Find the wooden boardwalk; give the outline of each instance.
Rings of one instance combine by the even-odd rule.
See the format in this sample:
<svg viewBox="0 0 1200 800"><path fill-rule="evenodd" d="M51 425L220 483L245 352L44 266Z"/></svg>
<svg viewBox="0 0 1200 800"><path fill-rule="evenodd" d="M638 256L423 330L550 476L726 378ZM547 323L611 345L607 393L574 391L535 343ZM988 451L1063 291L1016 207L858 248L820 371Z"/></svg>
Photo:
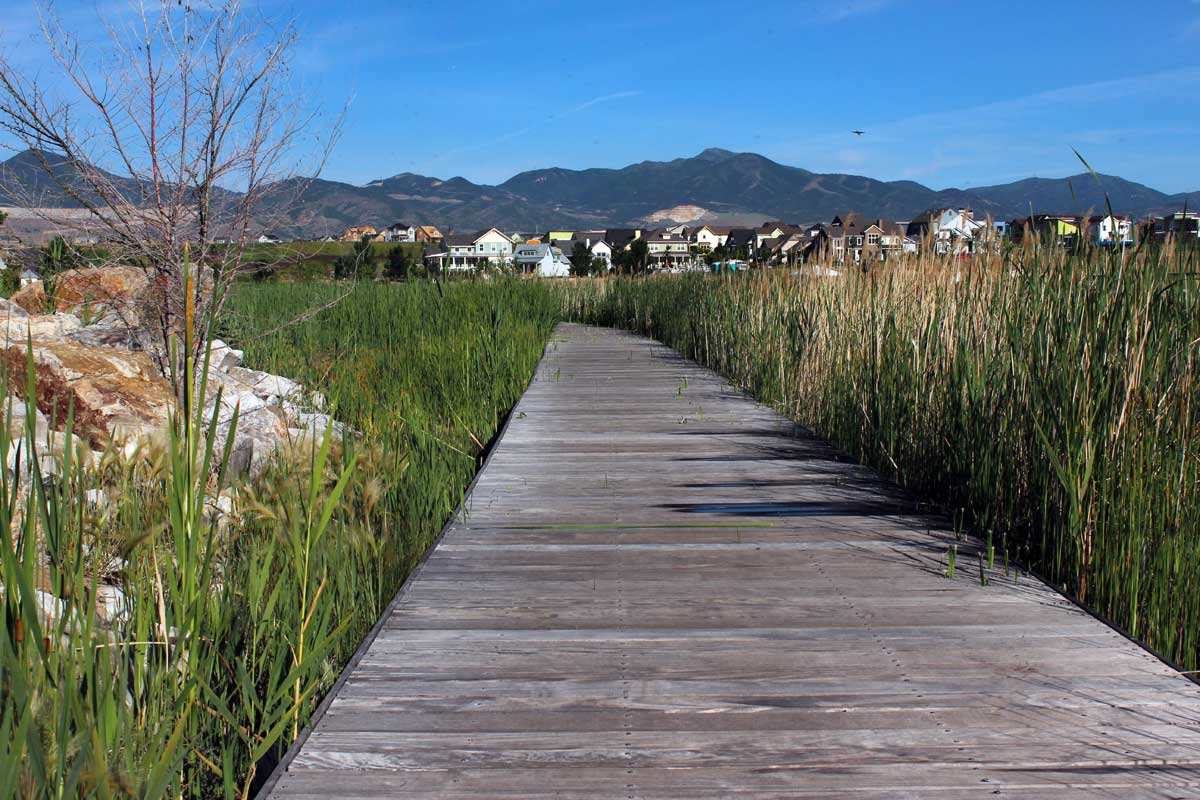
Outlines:
<svg viewBox="0 0 1200 800"><path fill-rule="evenodd" d="M963 542L953 579L943 576L952 534L878 477L660 344L621 332L563 325L475 486L465 510L400 595L274 783L271 798L471 798L964 797L1071 798L1200 797L1200 688L1026 574L1006 575L999 559L981 587L975 549Z"/></svg>

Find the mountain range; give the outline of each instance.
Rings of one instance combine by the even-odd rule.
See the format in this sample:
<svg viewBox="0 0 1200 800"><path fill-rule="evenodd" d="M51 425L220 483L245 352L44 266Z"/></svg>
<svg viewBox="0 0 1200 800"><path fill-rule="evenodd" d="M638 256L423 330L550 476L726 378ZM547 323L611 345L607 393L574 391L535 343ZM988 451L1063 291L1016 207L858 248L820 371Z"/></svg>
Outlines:
<svg viewBox="0 0 1200 800"><path fill-rule="evenodd" d="M263 224L280 234L313 238L338 233L348 225L433 224L445 231L472 231L493 226L515 231L656 226L670 221L718 224L750 224L769 219L800 223L822 221L851 210L873 217L907 220L932 207L968 207L999 220L1026 216L1032 211L1074 213L1103 209L1106 195L1115 212L1141 216L1200 206L1200 191L1168 194L1116 176L1083 174L1057 179L1031 178L1001 185L935 190L913 181L882 181L863 176L814 172L778 163L760 155L712 148L692 157L663 162L645 161L619 169L541 169L521 173L496 186L477 184L460 177L441 179L407 173L373 181L363 186L323 179L313 180L294 203L299 184L283 184L270 193ZM26 151L0 164L0 205L17 205L20 197L36 196L44 207L69 207L73 205L46 176L37 154ZM137 189L127 178L130 192Z"/></svg>

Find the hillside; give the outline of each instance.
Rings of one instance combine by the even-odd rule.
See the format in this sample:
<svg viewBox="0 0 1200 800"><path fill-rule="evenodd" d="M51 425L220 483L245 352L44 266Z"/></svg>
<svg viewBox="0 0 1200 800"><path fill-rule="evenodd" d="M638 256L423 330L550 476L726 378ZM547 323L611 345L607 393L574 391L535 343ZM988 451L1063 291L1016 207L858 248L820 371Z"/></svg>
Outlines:
<svg viewBox="0 0 1200 800"><path fill-rule="evenodd" d="M1001 185L935 190L914 181L882 181L863 176L815 172L778 163L760 155L712 148L692 157L663 162L645 161L619 169L541 169L521 173L497 186L476 184L459 176L445 180L405 172L360 186L331 180L289 181L277 184L266 199L259 225L283 235L312 238L338 233L351 224L387 225L399 221L434 224L446 231L472 231L494 225L517 231L527 231L663 224L666 220L741 223L765 219L812 223L849 210L903 221L933 207L969 207L1000 220L1040 212L1080 212L1103 209L1105 192L1117 212L1139 215L1200 206L1200 192L1170 195L1116 176L1082 174L1060 179L1031 178ZM44 172L37 154L26 151L0 164L0 205L24 205L29 197L45 207L77 207ZM71 182L70 166L59 157L47 156L59 177ZM135 180L114 178L129 197L137 195Z"/></svg>

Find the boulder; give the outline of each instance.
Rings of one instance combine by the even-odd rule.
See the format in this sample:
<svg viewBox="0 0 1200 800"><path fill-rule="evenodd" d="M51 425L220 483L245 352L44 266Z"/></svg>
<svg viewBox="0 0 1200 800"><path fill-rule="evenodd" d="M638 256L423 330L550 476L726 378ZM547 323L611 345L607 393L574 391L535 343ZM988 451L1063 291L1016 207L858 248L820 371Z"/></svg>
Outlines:
<svg viewBox="0 0 1200 800"><path fill-rule="evenodd" d="M117 315L111 314L102 317L95 321L66 333L67 338L88 346L132 350L145 349L144 333L131 328Z"/></svg>
<svg viewBox="0 0 1200 800"><path fill-rule="evenodd" d="M220 339L214 339L211 344L210 363L210 368L216 370L227 371L240 366L244 355L243 351L233 349Z"/></svg>
<svg viewBox="0 0 1200 800"><path fill-rule="evenodd" d="M323 438L327 429L332 428L331 437L336 440L341 438L345 434L346 428L344 424L333 419L329 415L322 413L311 413L301 412L294 415L298 425L298 429L319 439Z"/></svg>
<svg viewBox="0 0 1200 800"><path fill-rule="evenodd" d="M14 316L21 317L28 316L28 312L18 304L8 299L0 298L0 317Z"/></svg>
<svg viewBox="0 0 1200 800"><path fill-rule="evenodd" d="M51 419L54 428L62 430L69 409L73 403L76 431L95 443L106 437L120 439L147 433L163 427L167 423L172 394L169 383L161 377L148 354L87 346L70 340L43 340L34 342L33 351L36 377L38 409ZM0 370L7 371L10 387L20 395L25 391L26 348L11 345L0 350Z"/></svg>
<svg viewBox="0 0 1200 800"><path fill-rule="evenodd" d="M139 303L143 301L149 286L149 280L146 272L140 268L129 266L114 266L65 271L55 279L55 311L77 312L85 306L114 308L120 313L136 317ZM42 281L35 281L23 287L13 295L11 300L32 314L48 312L45 290ZM136 324L136 319L129 319L130 324Z"/></svg>
<svg viewBox="0 0 1200 800"><path fill-rule="evenodd" d="M256 474L264 467L276 449L288 440L289 433L286 419L281 409L276 406L265 405L239 415L234 445L230 455L229 470L234 474ZM229 423L217 425L217 448L223 447L229 433Z"/></svg>
<svg viewBox="0 0 1200 800"><path fill-rule="evenodd" d="M18 315L0 316L0 341L6 344L23 345L28 339L39 340L60 339L69 336L81 328L79 319L69 314L35 315Z"/></svg>
<svg viewBox="0 0 1200 800"><path fill-rule="evenodd" d="M303 387L297 382L287 378L237 366L224 371L232 381L270 404L280 404L286 400L299 400L303 395Z"/></svg>

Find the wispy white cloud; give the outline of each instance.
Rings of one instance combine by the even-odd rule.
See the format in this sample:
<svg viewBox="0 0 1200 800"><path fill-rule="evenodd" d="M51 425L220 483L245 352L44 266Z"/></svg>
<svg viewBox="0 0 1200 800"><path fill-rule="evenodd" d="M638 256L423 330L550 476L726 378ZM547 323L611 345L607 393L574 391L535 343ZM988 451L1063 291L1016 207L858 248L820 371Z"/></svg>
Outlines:
<svg viewBox="0 0 1200 800"><path fill-rule="evenodd" d="M854 120L867 134L851 140L848 121L798 138L784 138L762 145L769 156L819 171L851 171L879 178L917 180L935 187L982 185L1036 175L1048 177L1072 174L1082 169L1071 150L1077 147L1099 170L1148 181L1157 188L1171 189L1172 180L1163 178L1163 158L1167 158L1175 182L1189 183L1196 159L1188 142L1195 136L1191 109L1200 97L1200 66L1152 73L1117 77L1035 91L1015 97L971 103L970 96L988 97L990 85L969 83L966 95L949 93L941 110L881 120ZM1119 124L1127 121L1156 118L1158 125Z"/></svg>
<svg viewBox="0 0 1200 800"><path fill-rule="evenodd" d="M894 0L816 0L810 3L810 11L819 19L829 22L835 22L876 13L894 4Z"/></svg>
<svg viewBox="0 0 1200 800"><path fill-rule="evenodd" d="M571 106L560 112L548 114L535 124L513 129L493 138L445 151L433 157L431 162L439 162L469 153L483 151L504 143L527 135L598 105L618 100L636 97L643 93L639 90L627 90L594 97Z"/></svg>

